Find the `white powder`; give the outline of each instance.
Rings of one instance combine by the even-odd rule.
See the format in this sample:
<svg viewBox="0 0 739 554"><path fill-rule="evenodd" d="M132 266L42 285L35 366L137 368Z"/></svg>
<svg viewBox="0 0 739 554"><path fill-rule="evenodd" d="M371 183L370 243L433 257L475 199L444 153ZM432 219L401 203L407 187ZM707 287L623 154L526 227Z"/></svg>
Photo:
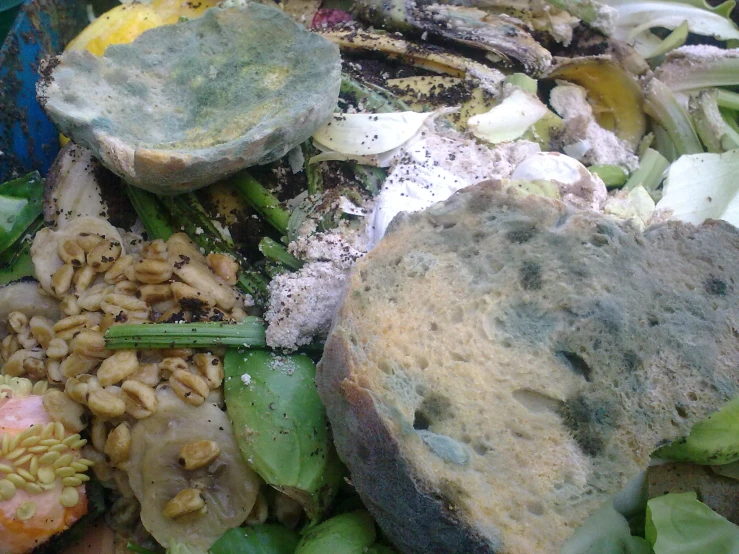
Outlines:
<svg viewBox="0 0 739 554"><path fill-rule="evenodd" d="M672 51L667 54L665 59L665 63L673 62L679 59L696 63L702 63L706 61L712 61L722 58L734 58L739 57L739 49L726 49L715 46L702 44L704 45L693 45L683 46Z"/></svg>
<svg viewBox="0 0 739 554"><path fill-rule="evenodd" d="M245 373L241 375L241 381L242 381L244 385L249 386L251 383L252 378L251 378L250 374L246 373Z"/></svg>
<svg viewBox="0 0 739 554"><path fill-rule="evenodd" d="M566 126L566 134L563 139L565 152L573 157L586 164L602 164L617 165L632 171L638 167L639 163L638 157L634 154L628 143L618 138L614 133L599 126L594 117L591 105L587 102L587 92L581 87L569 84L556 86L551 92L550 102L555 111L563 118Z"/></svg>
<svg viewBox="0 0 739 554"><path fill-rule="evenodd" d="M364 253L356 235L345 227L309 237L301 237L289 246L289 251L307 262L299 271L279 275L272 280L268 288L270 296L265 318L268 324L266 338L268 346L290 351L309 343L313 337L324 335L328 332L334 315L341 301L349 270Z"/></svg>
<svg viewBox="0 0 739 554"><path fill-rule="evenodd" d="M526 141L504 143L491 148L464 138L457 133L442 133L426 131L422 139L412 145L391 169L380 193L376 198L373 211L367 222L367 234L369 247L376 245L382 237L392 219L401 212L418 211L449 198L454 192L487 179L500 179L508 177L519 163L527 157L540 151L538 144Z"/></svg>

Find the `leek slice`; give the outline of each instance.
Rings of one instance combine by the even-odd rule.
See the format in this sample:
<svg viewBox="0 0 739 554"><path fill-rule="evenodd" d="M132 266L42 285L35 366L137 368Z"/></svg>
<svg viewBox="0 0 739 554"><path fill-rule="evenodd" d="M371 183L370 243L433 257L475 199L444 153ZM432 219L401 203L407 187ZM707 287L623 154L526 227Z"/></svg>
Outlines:
<svg viewBox="0 0 739 554"><path fill-rule="evenodd" d="M362 156L375 155L392 150L403 144L415 135L434 112L422 113L407 111L401 112L370 114L334 114L333 118L313 135L313 139L323 147L345 155Z"/></svg>
<svg viewBox="0 0 739 554"><path fill-rule="evenodd" d="M735 179L739 171L739 148L721 154L709 153L682 156L669 167L665 181L663 197L657 205L658 210L670 210L674 218L690 223L699 224L708 218L724 220L739 227L739 180Z"/></svg>
<svg viewBox="0 0 739 554"><path fill-rule="evenodd" d="M546 106L534 96L519 88L515 88L512 93L499 104L486 113L473 116L468 120L467 125L474 136L493 144L510 141L520 138L529 128L547 114L548 110Z"/></svg>

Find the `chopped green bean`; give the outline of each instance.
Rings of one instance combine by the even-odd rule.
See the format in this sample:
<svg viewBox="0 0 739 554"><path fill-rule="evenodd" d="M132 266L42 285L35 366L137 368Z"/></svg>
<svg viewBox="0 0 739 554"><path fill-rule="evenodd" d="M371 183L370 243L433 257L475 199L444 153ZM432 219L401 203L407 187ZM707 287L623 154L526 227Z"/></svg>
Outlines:
<svg viewBox="0 0 739 554"><path fill-rule="evenodd" d="M717 101L718 105L722 108L727 108L731 110L739 111L739 93L730 91L723 89L715 89L717 92Z"/></svg>
<svg viewBox="0 0 739 554"><path fill-rule="evenodd" d="M660 153L655 150L648 148L640 161L640 165L638 169L634 171L624 186L624 189L630 190L638 186L644 187L653 197L656 195L658 187L662 181L664 173L670 164Z"/></svg>
<svg viewBox="0 0 739 554"><path fill-rule="evenodd" d="M259 250L268 258L278 262L290 269L294 270L298 270L304 265L303 261L297 258L288 252L283 245L268 237L264 237L259 244Z"/></svg>
<svg viewBox="0 0 739 554"><path fill-rule="evenodd" d="M156 196L152 193L137 187L126 184L125 191L139 218L143 224L146 230L150 240L159 239L166 240L174 233L168 217Z"/></svg>
<svg viewBox="0 0 739 554"><path fill-rule="evenodd" d="M234 185L236 189L251 206L271 225L282 235L286 235L290 212L282 207L280 201L247 172L242 170L227 181Z"/></svg>
<svg viewBox="0 0 739 554"><path fill-rule="evenodd" d="M628 174L621 166L602 164L596 164L589 167L588 168L590 172L599 176L608 188L612 188L619 187L625 184L628 178Z"/></svg>

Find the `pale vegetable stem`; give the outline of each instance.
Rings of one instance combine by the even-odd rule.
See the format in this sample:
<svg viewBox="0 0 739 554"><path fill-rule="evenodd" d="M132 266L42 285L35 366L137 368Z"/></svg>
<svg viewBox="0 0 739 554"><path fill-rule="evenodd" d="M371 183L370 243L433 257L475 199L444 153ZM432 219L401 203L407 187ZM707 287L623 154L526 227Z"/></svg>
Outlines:
<svg viewBox="0 0 739 554"><path fill-rule="evenodd" d="M670 89L663 83L657 79L652 79L645 88L645 111L664 127L677 148L679 154L690 154L703 153L704 149L688 115L679 103Z"/></svg>
<svg viewBox="0 0 739 554"><path fill-rule="evenodd" d="M732 110L739 111L739 93L734 92L721 89L716 89L717 93L717 98L716 96L717 104L722 108L726 108Z"/></svg>
<svg viewBox="0 0 739 554"><path fill-rule="evenodd" d="M624 186L625 189L629 190L639 186L644 187L649 193L653 195L662 181L665 172L669 165L668 160L655 150L648 148L640 162L639 168L632 174Z"/></svg>

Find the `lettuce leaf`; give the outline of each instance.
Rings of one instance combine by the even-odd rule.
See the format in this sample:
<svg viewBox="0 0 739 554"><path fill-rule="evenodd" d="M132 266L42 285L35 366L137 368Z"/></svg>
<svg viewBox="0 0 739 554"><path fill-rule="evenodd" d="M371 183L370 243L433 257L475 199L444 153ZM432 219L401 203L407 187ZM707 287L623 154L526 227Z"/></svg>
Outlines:
<svg viewBox="0 0 739 554"><path fill-rule="evenodd" d="M652 546L655 554L736 554L739 550L739 526L733 524L699 501L695 492L678 494L669 494L649 500L647 508L646 538Z"/></svg>
<svg viewBox="0 0 739 554"><path fill-rule="evenodd" d="M723 465L711 466L711 468L716 474L734 479L739 480L739 461Z"/></svg>
<svg viewBox="0 0 739 554"><path fill-rule="evenodd" d="M655 451L652 457L689 462L705 465L720 464L728 464L739 460L739 397L735 397L711 415L695 424L687 437L676 440L670 444Z"/></svg>
<svg viewBox="0 0 739 554"><path fill-rule="evenodd" d="M293 554L299 541L299 535L295 532L282 525L272 524L263 524L261 525L238 528L227 531L210 549L210 554Z"/></svg>
<svg viewBox="0 0 739 554"><path fill-rule="evenodd" d="M560 554L650 554L650 549L649 545L643 538L631 536L629 525L625 517L615 510L612 503L610 501L590 516L587 520L563 546Z"/></svg>

